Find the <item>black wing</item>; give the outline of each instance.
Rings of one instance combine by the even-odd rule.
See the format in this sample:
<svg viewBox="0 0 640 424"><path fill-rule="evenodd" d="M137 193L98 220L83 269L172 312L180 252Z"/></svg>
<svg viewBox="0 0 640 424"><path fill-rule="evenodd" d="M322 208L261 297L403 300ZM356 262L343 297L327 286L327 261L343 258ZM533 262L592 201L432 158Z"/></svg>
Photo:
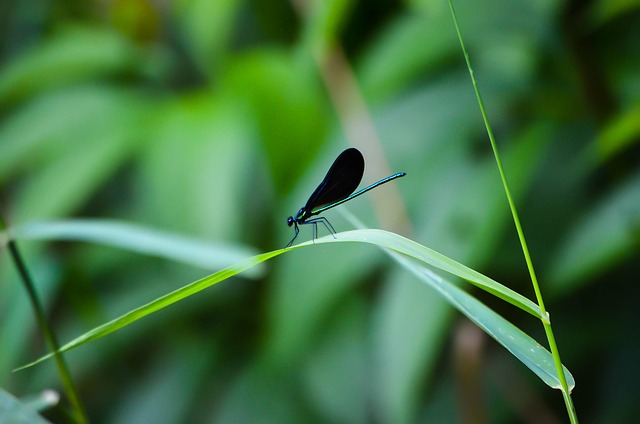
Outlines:
<svg viewBox="0 0 640 424"><path fill-rule="evenodd" d="M324 179L311 195L304 208L312 215L314 210L346 198L353 193L360 183L364 172L364 159L361 153L355 148L350 148L343 151L336 159L327 173Z"/></svg>

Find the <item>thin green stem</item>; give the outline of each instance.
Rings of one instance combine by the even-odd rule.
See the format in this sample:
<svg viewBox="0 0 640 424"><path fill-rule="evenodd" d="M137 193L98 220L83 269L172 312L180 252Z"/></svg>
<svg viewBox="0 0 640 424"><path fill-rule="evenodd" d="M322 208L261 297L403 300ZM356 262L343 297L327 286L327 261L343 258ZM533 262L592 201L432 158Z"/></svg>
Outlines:
<svg viewBox="0 0 640 424"><path fill-rule="evenodd" d="M73 410L72 415L76 422L81 423L86 423L88 422L76 388L70 373L61 353L58 352L59 348L59 344L55 335L48 323L41 303L38 296L34 285L25 263L20 253L15 240L8 238L7 245L10 255L18 270L20 276L25 286L39 325L46 341L49 347L53 352L60 377L62 381L64 390L71 405ZM4 221L0 217L0 227L6 228Z"/></svg>
<svg viewBox="0 0 640 424"><path fill-rule="evenodd" d="M543 320L543 324L560 382L563 395L568 414L572 423L578 423L578 420L562 365L559 352L551 326L548 312L546 310L541 292L517 211L516 207L511 194L497 147L492 129L489 122L480 91L477 84L471 64L468 53L464 44L452 1L453 0L449 0L450 9L457 34L465 59L470 75L482 116L488 135L509 205L531 279L538 304L543 314L548 318Z"/></svg>

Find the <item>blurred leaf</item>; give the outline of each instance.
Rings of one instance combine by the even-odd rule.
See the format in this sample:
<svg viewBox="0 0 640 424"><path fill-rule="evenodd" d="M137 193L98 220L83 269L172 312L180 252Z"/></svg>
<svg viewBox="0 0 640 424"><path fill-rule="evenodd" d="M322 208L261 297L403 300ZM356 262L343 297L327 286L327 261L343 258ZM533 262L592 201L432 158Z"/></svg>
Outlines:
<svg viewBox="0 0 640 424"><path fill-rule="evenodd" d="M462 73L455 73L446 77L434 84L429 83L416 87L391 102L386 102L372 110L376 127L382 140L392 141L393 149L389 150L390 160L402 164L402 169L408 172L410 176L400 186L415 184L414 190L407 190L405 196L410 204L415 197L419 201L429 202L432 198L424 195L424 190L416 190L426 185L447 188L446 184L432 182L441 178L449 178L448 168L471 165L473 146L470 142L476 135L482 122L474 103L473 93L469 91L468 76ZM415 224L420 225L424 220L418 220ZM451 97L457 101L451 102Z"/></svg>
<svg viewBox="0 0 640 424"><path fill-rule="evenodd" d="M34 408L28 404L22 402L14 397L3 389L0 389L0 419L3 423L12 424L45 424L50 422L40 416Z"/></svg>
<svg viewBox="0 0 640 424"><path fill-rule="evenodd" d="M171 357L167 358L152 357L145 359L151 363L151 370L143 374L138 375L135 382L123 394L123 401L109 410L113 415L110 422L117 423L135 423L152 422L156 424L171 424L182 421L190 409L190 403L197 389L197 384L203 376L195 371L199 365L201 369L203 360L198 363L197 350L192 350L188 356L192 361L184 361L184 358ZM176 387L181 387L180 391L176 391ZM174 346L175 350L182 346Z"/></svg>
<svg viewBox="0 0 640 424"><path fill-rule="evenodd" d="M368 411L371 386L369 379L371 366L368 348L368 334L367 311L364 299L360 298L352 298L340 304L338 310L323 324L322 333L319 337L309 358L305 360L301 373L304 378L310 404L323 422L340 423L366 423L370 416Z"/></svg>
<svg viewBox="0 0 640 424"><path fill-rule="evenodd" d="M124 130L138 130L141 122L141 112L149 106L144 104L138 93L113 86L94 86L88 85L59 90L36 98L17 111L10 113L0 128L0 182L13 173L32 169L37 165L54 161L67 152L93 144L93 139L112 132L120 133Z"/></svg>
<svg viewBox="0 0 640 424"><path fill-rule="evenodd" d="M325 139L329 117L321 96L321 89L316 78L315 71L307 57L300 58L277 51L262 51L246 55L230 64L225 71L224 85L228 88L224 93L230 97L242 100L246 110L250 111L255 120L268 162L273 184L280 193L290 187L293 180L310 162L321 143Z"/></svg>
<svg viewBox="0 0 640 424"><path fill-rule="evenodd" d="M616 19L632 13L636 10L640 8L640 0L597 0L589 4L588 17L590 21L590 24L597 28L610 23Z"/></svg>
<svg viewBox="0 0 640 424"><path fill-rule="evenodd" d="M139 43L145 43L152 42L158 37L161 23L160 11L158 5L149 0L115 0L108 5L112 25L129 38Z"/></svg>
<svg viewBox="0 0 640 424"><path fill-rule="evenodd" d="M190 238L175 234L148 229L141 226L116 221L83 219L77 220L42 222L32 222L12 229L12 235L17 239L71 241L81 241L114 246L140 253L182 262L209 270L223 268L239 261L248 256L257 254L256 250L246 247L212 242ZM247 270L247 277L256 278L263 273L263 268Z"/></svg>
<svg viewBox="0 0 640 424"><path fill-rule="evenodd" d="M235 104L208 91L189 95L167 102L154 116L155 126L149 139L153 140L140 158L140 177L137 181L137 186L140 215L137 220L175 231L197 234L202 237L218 240L238 240L245 227L242 211L245 206L245 196L260 189L260 185L251 179L256 166L251 153L252 135L246 117L239 113Z"/></svg>
<svg viewBox="0 0 640 424"><path fill-rule="evenodd" d="M203 73L208 75L222 66L225 60L225 50L229 48L229 42L233 33L235 20L242 3L238 0L219 0L215 1L203 0L182 0L172 3L185 41L185 46L189 49L192 56L198 64Z"/></svg>
<svg viewBox="0 0 640 424"><path fill-rule="evenodd" d="M357 65L358 75L365 95L374 103L380 102L396 94L422 75L436 69L444 64L453 54L451 47L456 42L455 33L451 27L450 17L446 15L405 15L395 20L378 35L379 39L372 43L372 48ZM416 44L422 46L417 49Z"/></svg>
<svg viewBox="0 0 640 424"><path fill-rule="evenodd" d="M416 411L421 403L418 393L425 389L425 384L436 371L443 347L446 343L449 325L454 311L444 299L427 290L410 274L399 268L388 279L375 308L374 323L372 327L374 343L373 348L374 401L375 409L382 418L381 422L392 423L411 423L416 421Z"/></svg>
<svg viewBox="0 0 640 424"><path fill-rule="evenodd" d="M536 50L558 43L548 23L553 17L555 5L551 2L515 2L508 0L488 0L482 3L465 0L456 2L463 35L476 65L476 70L484 87L501 87L509 95L525 89L533 80L538 66ZM370 44L371 48L357 64L358 71L366 97L374 103L382 102L411 89L425 79L425 75L440 77L437 72L446 67L451 68L451 62L462 58L447 2L428 0L410 0L411 6L418 10L414 13L402 13L376 34L376 40ZM483 97L493 102L497 93L490 94ZM467 74L467 91L471 93Z"/></svg>
<svg viewBox="0 0 640 424"><path fill-rule="evenodd" d="M306 2L301 2L298 4L301 13L306 21L304 26L306 42L310 43L309 50L314 53L321 54L323 50L332 46L340 39L341 32L349 17L355 2L352 0L326 0L328 1Z"/></svg>
<svg viewBox="0 0 640 424"><path fill-rule="evenodd" d="M45 219L61 216L72 212L84 204L87 198L113 173L118 169L133 151L135 146L128 128L115 128L109 133L93 138L83 145L68 151L66 155L58 160L52 162L30 178L23 189L16 198L14 215L22 222L35 219Z"/></svg>
<svg viewBox="0 0 640 424"><path fill-rule="evenodd" d="M140 62L138 53L134 47L117 33L106 28L74 26L76 27L66 27L45 43L37 46L20 58L14 61L0 73L0 105L16 101L40 91L65 84L77 83L116 72L131 69Z"/></svg>
<svg viewBox="0 0 640 424"><path fill-rule="evenodd" d="M258 360L249 363L247 367L241 370L235 381L225 392L226 396L223 397L213 410L211 421L219 424L260 423L298 424L309 420L309 416L305 412L298 379L294 376L284 374L279 368L272 367L270 363Z"/></svg>
<svg viewBox="0 0 640 424"><path fill-rule="evenodd" d="M10 122L5 131L0 131L0 139L9 140L8 145L3 145L8 155L7 161L18 160L9 163L11 167L23 167L32 171L16 192L14 206L15 221L27 221L33 219L46 219L67 214L84 205L87 199L139 148L148 119L154 111L150 104L135 93L112 88L78 87L47 96L34 107L28 106Z"/></svg>
<svg viewBox="0 0 640 424"><path fill-rule="evenodd" d="M24 397L20 399L22 403L38 411L45 411L59 404L60 400L60 394L52 389L46 389L41 392L29 395ZM2 416L1 412L0 416Z"/></svg>
<svg viewBox="0 0 640 424"><path fill-rule="evenodd" d="M603 199L579 221L574 225L561 246L554 256L550 271L549 288L559 294L570 293L588 282L604 270L622 259L631 255L636 251L640 237L640 174L637 174L625 184L617 187L615 191Z"/></svg>
<svg viewBox="0 0 640 424"><path fill-rule="evenodd" d="M633 143L637 143L640 138L640 107L636 107L614 117L613 121L608 124L601 132L597 138L596 143L600 159L606 161L630 147Z"/></svg>

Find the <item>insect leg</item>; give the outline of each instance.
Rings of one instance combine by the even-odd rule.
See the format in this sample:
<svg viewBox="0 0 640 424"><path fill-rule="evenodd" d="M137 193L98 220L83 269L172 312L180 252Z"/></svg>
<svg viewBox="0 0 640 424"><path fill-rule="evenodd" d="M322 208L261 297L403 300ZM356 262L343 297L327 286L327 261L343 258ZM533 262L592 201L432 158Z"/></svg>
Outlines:
<svg viewBox="0 0 640 424"><path fill-rule="evenodd" d="M299 233L299 229L297 223L294 222L294 236L290 241L285 247L286 248L291 247L294 241L297 237Z"/></svg>
<svg viewBox="0 0 640 424"><path fill-rule="evenodd" d="M304 223L305 224L313 224L314 226L314 241L317 234L317 225L318 223L322 223L331 235L336 239L335 235L336 231L335 230L328 220L324 217L318 217L309 220Z"/></svg>
<svg viewBox="0 0 640 424"><path fill-rule="evenodd" d="M313 226L312 231L312 242L315 243L315 239L317 238L317 223L313 220L309 222L306 222L310 224Z"/></svg>

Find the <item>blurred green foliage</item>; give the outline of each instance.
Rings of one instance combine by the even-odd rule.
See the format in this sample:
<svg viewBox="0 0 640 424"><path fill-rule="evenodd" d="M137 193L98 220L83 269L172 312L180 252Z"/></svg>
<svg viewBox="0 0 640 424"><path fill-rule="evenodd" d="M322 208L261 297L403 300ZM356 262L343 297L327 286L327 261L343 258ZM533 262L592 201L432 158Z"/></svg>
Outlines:
<svg viewBox="0 0 640 424"><path fill-rule="evenodd" d="M446 1L328 1L260 2L220 0L54 2L45 0L9 0L0 4L0 209L12 225L59 218L115 219L237 249L270 250L284 246L292 235L285 218L299 209L338 153L355 140L344 135L364 121L348 102L351 89L358 88L370 112L375 136L357 145L368 160L364 183L386 176L384 166L409 173L403 180L343 206L371 226L394 230L459 261L532 298L531 287ZM472 330L437 295L372 247L339 243L300 250L273 260L259 280L237 277L66 355L91 422L270 422L403 423L422 422L562 422L567 419L560 393L550 390L501 347ZM640 297L640 119L640 1L461 0L455 2L462 31L504 160L563 359L577 381L573 399L582 422L630 422L640 414L636 393L640 348L635 301ZM194 266L101 245L18 240L54 327L62 342L208 273ZM46 350L13 264L3 248L0 255L0 387L20 399L61 385L51 362L14 374L10 370L42 354ZM475 290L475 295L544 344L540 322ZM346 70L326 58L342 50L358 85L332 92L331 83ZM339 232L351 226L337 210L326 214ZM54 422L66 422L63 405L42 413ZM402 211L399 221L386 219L388 209ZM402 201L388 202L396 189Z"/></svg>

